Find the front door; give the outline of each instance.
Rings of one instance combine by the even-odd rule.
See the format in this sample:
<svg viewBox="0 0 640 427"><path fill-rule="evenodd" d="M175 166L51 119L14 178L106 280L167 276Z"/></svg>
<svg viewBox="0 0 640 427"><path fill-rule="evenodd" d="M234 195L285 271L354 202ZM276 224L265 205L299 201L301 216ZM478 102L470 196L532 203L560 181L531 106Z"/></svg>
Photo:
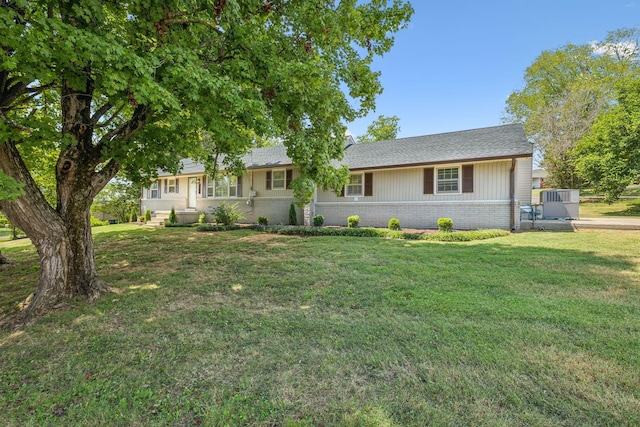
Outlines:
<svg viewBox="0 0 640 427"><path fill-rule="evenodd" d="M191 209L195 209L196 208L197 186L197 178L189 178L188 183L188 205L187 207Z"/></svg>

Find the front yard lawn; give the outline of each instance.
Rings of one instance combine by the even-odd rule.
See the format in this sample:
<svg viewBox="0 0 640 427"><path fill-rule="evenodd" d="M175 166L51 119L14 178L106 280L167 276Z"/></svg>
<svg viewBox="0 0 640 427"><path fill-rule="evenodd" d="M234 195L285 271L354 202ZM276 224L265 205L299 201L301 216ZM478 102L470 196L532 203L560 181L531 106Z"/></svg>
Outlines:
<svg viewBox="0 0 640 427"><path fill-rule="evenodd" d="M0 405L6 425L104 425L415 426L438 425L511 426L604 425L640 425L640 232L522 233L483 241L451 243L346 237L302 237L260 233L249 230L206 233L184 228L158 229L140 227L103 232L95 237L97 266L115 291L90 305L80 301L58 309L27 330L0 330ZM0 247L14 263L0 269L0 317L30 293L38 275L37 258L31 245Z"/></svg>

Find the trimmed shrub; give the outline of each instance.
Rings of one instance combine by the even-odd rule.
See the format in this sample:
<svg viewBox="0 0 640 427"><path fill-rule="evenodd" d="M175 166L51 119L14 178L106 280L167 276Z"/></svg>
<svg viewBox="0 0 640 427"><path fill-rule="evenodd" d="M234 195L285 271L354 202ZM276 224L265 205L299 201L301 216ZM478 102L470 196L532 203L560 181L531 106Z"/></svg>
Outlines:
<svg viewBox="0 0 640 427"><path fill-rule="evenodd" d="M189 228L196 227L198 224L177 223L171 223L167 222L165 225L166 228Z"/></svg>
<svg viewBox="0 0 640 427"><path fill-rule="evenodd" d="M144 217L144 222L147 222L151 220L151 211L148 209L146 209Z"/></svg>
<svg viewBox="0 0 640 427"><path fill-rule="evenodd" d="M168 223L170 224L174 224L178 223L177 217L175 211L175 210L172 206L168 219Z"/></svg>
<svg viewBox="0 0 640 427"><path fill-rule="evenodd" d="M391 230L396 231L400 230L400 222L398 218L394 217L393 217L389 220L388 225L388 229Z"/></svg>
<svg viewBox="0 0 640 427"><path fill-rule="evenodd" d="M109 225L109 222L107 221L102 221L92 215L90 218L90 221L91 227L95 227Z"/></svg>
<svg viewBox="0 0 640 427"><path fill-rule="evenodd" d="M201 213L199 216L198 221L199 224L205 224L206 222L206 215L205 213Z"/></svg>
<svg viewBox="0 0 640 427"><path fill-rule="evenodd" d="M451 232L453 228L453 222L451 218L439 218L437 221L438 228L440 232Z"/></svg>
<svg viewBox="0 0 640 427"><path fill-rule="evenodd" d="M138 218L138 222L143 223L145 222L145 215L140 215Z"/></svg>
<svg viewBox="0 0 640 427"><path fill-rule="evenodd" d="M289 225L297 225L297 215L295 207L295 204L292 202L290 205L288 217L289 221Z"/></svg>
<svg viewBox="0 0 640 427"><path fill-rule="evenodd" d="M231 205L222 202L219 206L212 208L212 212L214 216L214 220L217 224L228 225L235 223L244 217L238 206L238 203Z"/></svg>
<svg viewBox="0 0 640 427"><path fill-rule="evenodd" d="M138 218L138 214L136 209L132 209L130 215L130 222L136 222Z"/></svg>
<svg viewBox="0 0 640 427"><path fill-rule="evenodd" d="M236 230L240 228L240 227L234 224L228 225L224 225L202 224L198 224L196 230L200 232L212 232L225 231Z"/></svg>
<svg viewBox="0 0 640 427"><path fill-rule="evenodd" d="M399 231L383 230L371 228L344 228L330 227L316 228L300 227L272 226L264 227L255 225L248 228L258 231L263 231L269 233L285 235L316 236L339 236L362 237L379 237L393 239L418 240L450 242L464 242L476 240L481 240L509 235L510 234L507 230L492 229L471 231L449 232L430 233L426 234L412 233L406 233ZM198 231L221 231L230 229L230 228L219 226L210 226L206 229L199 227Z"/></svg>
<svg viewBox="0 0 640 427"><path fill-rule="evenodd" d="M257 221L259 226L267 226L268 224L268 218L264 216L260 216Z"/></svg>
<svg viewBox="0 0 640 427"><path fill-rule="evenodd" d="M312 221L313 226L320 227L324 224L324 216L320 214L317 214L313 216Z"/></svg>
<svg viewBox="0 0 640 427"><path fill-rule="evenodd" d="M349 216L347 220L347 224L348 228L357 228L359 224L359 221L360 219L358 215L351 215L353 216Z"/></svg>

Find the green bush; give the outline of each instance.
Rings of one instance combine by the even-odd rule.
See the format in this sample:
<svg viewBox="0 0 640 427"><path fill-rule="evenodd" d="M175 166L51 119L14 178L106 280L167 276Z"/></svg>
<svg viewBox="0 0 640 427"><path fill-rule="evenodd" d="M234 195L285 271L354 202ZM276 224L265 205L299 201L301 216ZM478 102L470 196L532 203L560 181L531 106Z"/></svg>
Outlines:
<svg viewBox="0 0 640 427"><path fill-rule="evenodd" d="M92 215L90 218L90 221L91 227L95 227L108 225L110 223L107 221L102 221Z"/></svg>
<svg viewBox="0 0 640 427"><path fill-rule="evenodd" d="M227 225L233 224L242 219L244 219L244 215L242 213L239 208L238 203L231 205L222 202L219 206L212 208L212 212L214 217L214 221L218 224Z"/></svg>
<svg viewBox="0 0 640 427"><path fill-rule="evenodd" d="M175 210L172 206L168 219L168 223L170 224L174 224L178 223L177 217L175 211Z"/></svg>
<svg viewBox="0 0 640 427"><path fill-rule="evenodd" d="M438 228L440 232L451 232L453 228L453 222L451 218L439 218L437 221Z"/></svg>
<svg viewBox="0 0 640 427"><path fill-rule="evenodd" d="M324 224L324 216L320 214L317 214L313 216L312 220L313 226L320 227Z"/></svg>
<svg viewBox="0 0 640 427"><path fill-rule="evenodd" d="M205 213L201 213L199 216L198 221L199 224L205 224L206 222L206 215Z"/></svg>
<svg viewBox="0 0 640 427"><path fill-rule="evenodd" d="M259 226L267 226L268 224L268 218L264 216L260 216L257 221Z"/></svg>
<svg viewBox="0 0 640 427"><path fill-rule="evenodd" d="M289 221L289 225L297 225L297 215L295 205L293 202L290 205L288 217Z"/></svg>
<svg viewBox="0 0 640 427"><path fill-rule="evenodd" d="M130 215L130 222L136 222L136 221L138 218L137 210L136 209L132 209Z"/></svg>
<svg viewBox="0 0 640 427"><path fill-rule="evenodd" d="M145 215L140 215L138 218L138 222L143 223L145 222Z"/></svg>
<svg viewBox="0 0 640 427"><path fill-rule="evenodd" d="M360 219L358 215L351 215L353 216L349 216L347 222L348 228L357 228L359 224Z"/></svg>
<svg viewBox="0 0 640 427"><path fill-rule="evenodd" d="M198 224L196 230L200 232L210 232L225 231L236 230L240 228L239 226L233 224L229 225L224 225L202 224Z"/></svg>
<svg viewBox="0 0 640 427"><path fill-rule="evenodd" d="M171 223L167 222L165 225L166 228L187 228L196 227L198 224L177 223Z"/></svg>
<svg viewBox="0 0 640 427"><path fill-rule="evenodd" d="M393 217L389 220L388 225L388 229L391 230L396 231L400 230L400 222L398 218L394 217Z"/></svg>
<svg viewBox="0 0 640 427"><path fill-rule="evenodd" d="M394 239L417 240L452 242L462 242L487 239L492 238L506 236L510 234L508 231L495 229L453 232L445 232L421 234L417 233L405 233L400 231L384 230L369 228L339 228L335 227L319 228L275 226L266 227L258 226L250 226L251 229L275 234L288 235L313 236L340 236L363 237L378 237ZM219 231L226 230L229 228L219 228L211 227L208 229L201 229L199 226L198 231Z"/></svg>
<svg viewBox="0 0 640 427"><path fill-rule="evenodd" d="M151 220L151 211L148 209L146 209L144 217L144 222L147 222Z"/></svg>

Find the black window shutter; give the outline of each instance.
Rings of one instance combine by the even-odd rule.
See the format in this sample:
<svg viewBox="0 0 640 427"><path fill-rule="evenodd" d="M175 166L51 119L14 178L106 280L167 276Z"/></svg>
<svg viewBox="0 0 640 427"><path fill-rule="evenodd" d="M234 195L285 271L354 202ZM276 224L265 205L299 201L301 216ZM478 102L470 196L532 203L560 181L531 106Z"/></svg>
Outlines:
<svg viewBox="0 0 640 427"><path fill-rule="evenodd" d="M266 174L266 189L269 190L272 188L272 182L271 184L272 179L272 175L271 171L267 171Z"/></svg>
<svg viewBox="0 0 640 427"><path fill-rule="evenodd" d="M243 177L239 176L237 178L237 197L242 197L242 178Z"/></svg>
<svg viewBox="0 0 640 427"><path fill-rule="evenodd" d="M202 197L205 198L207 197L207 176L205 175L203 175L202 180Z"/></svg>
<svg viewBox="0 0 640 427"><path fill-rule="evenodd" d="M425 168L424 171L423 188L423 194L434 194L434 168Z"/></svg>
<svg viewBox="0 0 640 427"><path fill-rule="evenodd" d="M472 193L474 184L474 165L462 165L462 193Z"/></svg>
<svg viewBox="0 0 640 427"><path fill-rule="evenodd" d="M164 182L164 193L166 194L168 190L167 191L168 183L168 179L165 179Z"/></svg>
<svg viewBox="0 0 640 427"><path fill-rule="evenodd" d="M373 194L373 173L365 173L364 178L365 178L364 189L364 196L372 196Z"/></svg>
<svg viewBox="0 0 640 427"><path fill-rule="evenodd" d="M175 193L179 193L179 180L177 177L175 180Z"/></svg>
<svg viewBox="0 0 640 427"><path fill-rule="evenodd" d="M291 169L287 169L286 172L286 189L290 189L290 184L292 180L293 172L293 170Z"/></svg>

